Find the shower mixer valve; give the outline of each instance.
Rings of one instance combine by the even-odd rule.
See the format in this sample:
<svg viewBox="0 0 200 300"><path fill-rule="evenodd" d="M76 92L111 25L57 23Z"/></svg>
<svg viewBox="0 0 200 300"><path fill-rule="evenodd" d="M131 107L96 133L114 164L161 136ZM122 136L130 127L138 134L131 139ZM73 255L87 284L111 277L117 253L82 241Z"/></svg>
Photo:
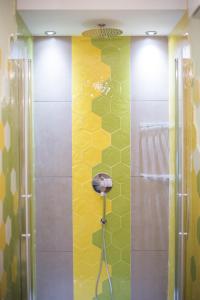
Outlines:
<svg viewBox="0 0 200 300"><path fill-rule="evenodd" d="M99 173L93 178L92 183L93 188L96 192L101 194L103 196L109 192L112 188L112 178L108 175L104 173Z"/></svg>
<svg viewBox="0 0 200 300"><path fill-rule="evenodd" d="M96 282L95 291L95 300L99 300L98 292L99 284L102 271L103 263L105 263L105 266L109 283L110 297L109 299L114 300L113 295L113 289L110 271L109 270L107 258L106 237L106 222L107 224L106 215L106 208L107 194L112 188L112 178L108 175L104 173L99 173L93 178L92 182L92 186L95 191L95 192L99 193L102 197L103 206L102 217L100 221L102 225L101 224L102 236L102 241L101 254L99 271Z"/></svg>

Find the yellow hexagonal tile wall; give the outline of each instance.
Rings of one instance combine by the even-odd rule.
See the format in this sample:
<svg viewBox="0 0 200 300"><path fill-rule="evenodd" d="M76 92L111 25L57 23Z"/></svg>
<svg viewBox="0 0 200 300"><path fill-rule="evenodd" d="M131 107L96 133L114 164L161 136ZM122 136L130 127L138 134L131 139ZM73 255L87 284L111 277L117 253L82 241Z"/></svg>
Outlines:
<svg viewBox="0 0 200 300"><path fill-rule="evenodd" d="M99 172L109 173L113 178L113 189L108 197L113 200L107 200L107 217L108 221L106 233L109 266L115 291L116 300L130 299L130 184L130 76L130 38L124 38L117 40L103 41L80 38L72 38L73 86L73 119L72 123L73 129L73 173L72 177L73 183L73 204L74 270L74 300L94 300L94 293L100 257L101 245L101 228L100 221L102 213L102 200L93 191L91 185L92 176ZM107 277L104 266L99 299L107 300L109 296ZM86 131L88 136L83 137L79 136ZM122 223L122 218L126 216L128 220ZM119 291L117 286L123 286ZM118 275L122 269L121 277Z"/></svg>

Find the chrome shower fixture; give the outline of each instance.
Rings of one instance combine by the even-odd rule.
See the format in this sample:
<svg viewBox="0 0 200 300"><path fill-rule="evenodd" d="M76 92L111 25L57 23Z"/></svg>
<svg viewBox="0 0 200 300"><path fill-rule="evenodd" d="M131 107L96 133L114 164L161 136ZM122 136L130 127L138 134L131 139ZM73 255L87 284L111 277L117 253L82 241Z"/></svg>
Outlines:
<svg viewBox="0 0 200 300"><path fill-rule="evenodd" d="M92 38L101 39L110 39L116 37L117 37L123 34L123 31L119 29L115 28L106 27L106 24L98 24L98 27L96 28L91 29L87 30L82 33L83 36Z"/></svg>
<svg viewBox="0 0 200 300"><path fill-rule="evenodd" d="M99 173L93 178L92 183L93 188L96 192L101 194L103 197L103 195L108 193L112 188L112 178L108 175L104 173Z"/></svg>
<svg viewBox="0 0 200 300"><path fill-rule="evenodd" d="M95 289L95 300L99 300L98 291L100 283L100 278L102 274L103 268L103 263L105 263L105 266L109 284L110 298L108 299L113 300L114 300L113 295L113 288L111 276L109 269L107 257L107 253L106 238L105 236L106 232L106 226L107 222L106 217L106 200L107 194L112 188L112 178L108 175L104 173L99 173L93 178L92 182L92 186L95 192L99 193L102 197L103 201L103 208L102 217L100 221L101 222L102 230L102 243L101 254L99 270L97 277Z"/></svg>

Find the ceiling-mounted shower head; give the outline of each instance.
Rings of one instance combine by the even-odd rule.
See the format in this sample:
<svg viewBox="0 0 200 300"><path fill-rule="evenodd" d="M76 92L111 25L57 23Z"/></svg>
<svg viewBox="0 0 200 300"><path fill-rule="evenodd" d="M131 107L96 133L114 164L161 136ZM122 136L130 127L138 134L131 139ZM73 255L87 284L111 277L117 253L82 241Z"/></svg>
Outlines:
<svg viewBox="0 0 200 300"><path fill-rule="evenodd" d="M98 24L98 28L94 28L83 32L82 35L86 37L89 37L99 39L110 39L116 37L117 37L123 34L123 31L119 29L115 28L112 28L106 27L106 24Z"/></svg>

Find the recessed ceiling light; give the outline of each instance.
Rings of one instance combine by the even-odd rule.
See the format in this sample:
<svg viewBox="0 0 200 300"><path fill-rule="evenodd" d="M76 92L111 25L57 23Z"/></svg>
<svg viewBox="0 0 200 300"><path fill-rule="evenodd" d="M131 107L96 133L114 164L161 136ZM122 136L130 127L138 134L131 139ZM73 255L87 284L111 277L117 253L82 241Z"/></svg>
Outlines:
<svg viewBox="0 0 200 300"><path fill-rule="evenodd" d="M45 35L49 36L53 36L56 35L56 31L45 31Z"/></svg>
<svg viewBox="0 0 200 300"><path fill-rule="evenodd" d="M147 31L144 33L148 36L153 36L157 35L157 31Z"/></svg>

